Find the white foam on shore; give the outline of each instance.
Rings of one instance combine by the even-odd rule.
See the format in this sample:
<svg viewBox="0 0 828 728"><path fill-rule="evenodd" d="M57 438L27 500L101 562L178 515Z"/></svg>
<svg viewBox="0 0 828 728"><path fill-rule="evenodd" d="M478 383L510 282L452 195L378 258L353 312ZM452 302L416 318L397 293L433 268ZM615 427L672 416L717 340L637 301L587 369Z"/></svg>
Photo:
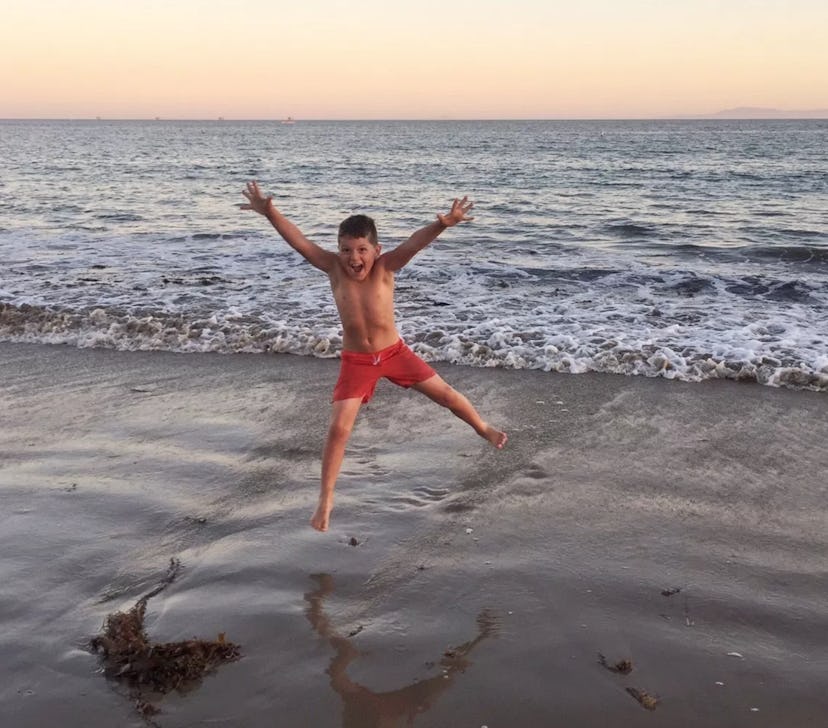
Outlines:
<svg viewBox="0 0 828 728"><path fill-rule="evenodd" d="M504 319L488 321L483 324L437 328L416 317L400 329L405 339L426 361L480 367L496 367L578 373L591 371L691 381L719 378L758 382L763 384L828 391L828 356L815 350L811 363L773 346L781 341L798 353L806 348L809 331L785 327L769 342L762 340L768 328L758 325L748 327L727 346L720 342L681 341L681 327L673 326L662 332L649 329L639 339L630 331L619 337L604 326L588 330L570 326L566 332L537 328L520 331ZM255 318L234 310L200 319L164 313L138 315L97 308L79 312L26 305L19 307L0 304L0 340L33 343L66 344L81 347L102 347L120 350L159 350L183 352L262 353L272 352L335 358L343 343L338 325L314 326L271 317Z"/></svg>

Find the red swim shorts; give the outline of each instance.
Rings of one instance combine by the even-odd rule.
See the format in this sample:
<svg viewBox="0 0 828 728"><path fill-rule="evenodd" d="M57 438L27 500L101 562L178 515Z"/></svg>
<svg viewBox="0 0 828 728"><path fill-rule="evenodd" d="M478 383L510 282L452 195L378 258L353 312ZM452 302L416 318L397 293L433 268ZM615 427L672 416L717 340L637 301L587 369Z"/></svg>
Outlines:
<svg viewBox="0 0 828 728"><path fill-rule="evenodd" d="M339 377L333 392L333 401L360 397L363 403L367 403L373 395L377 382L381 377L385 377L395 384L407 388L424 381L435 375L435 371L421 359L400 339L393 345L377 352L368 353L345 351L341 352L341 365Z"/></svg>

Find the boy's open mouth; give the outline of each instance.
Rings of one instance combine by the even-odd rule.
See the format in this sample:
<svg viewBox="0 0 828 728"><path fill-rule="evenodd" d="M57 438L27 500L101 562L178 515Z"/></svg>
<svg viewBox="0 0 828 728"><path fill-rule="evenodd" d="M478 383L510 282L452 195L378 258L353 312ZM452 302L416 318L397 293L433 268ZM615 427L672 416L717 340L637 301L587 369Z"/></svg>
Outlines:
<svg viewBox="0 0 828 728"><path fill-rule="evenodd" d="M360 273L364 269L364 265L362 264L351 264L351 269L356 273Z"/></svg>

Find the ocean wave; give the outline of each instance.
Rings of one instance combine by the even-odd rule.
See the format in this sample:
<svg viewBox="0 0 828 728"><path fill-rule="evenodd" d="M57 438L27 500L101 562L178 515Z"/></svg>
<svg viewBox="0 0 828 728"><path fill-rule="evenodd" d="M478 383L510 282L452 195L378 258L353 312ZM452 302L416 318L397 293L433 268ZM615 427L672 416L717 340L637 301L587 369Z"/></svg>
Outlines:
<svg viewBox="0 0 828 728"><path fill-rule="evenodd" d="M828 265L828 248L809 245L790 245L760 246L755 245L738 249L747 258L761 261L766 260L789 263L819 265L818 266Z"/></svg>
<svg viewBox="0 0 828 728"><path fill-rule="evenodd" d="M764 356L751 360L718 356L702 351L676 351L668 347L644 346L638 349L629 349L610 340L561 349L550 344L539 350L515 347L500 351L486 344L454 339L437 348L415 341L411 347L428 361L448 361L455 364L483 367L499 367L515 369L533 369L577 374L591 372L653 377L686 382L699 382L712 379L723 379L808 390L828 392L828 356L819 372L806 365L786 365L779 359Z"/></svg>
<svg viewBox="0 0 828 728"><path fill-rule="evenodd" d="M261 353L273 352L334 357L342 339L336 333L326 336L321 332L286 326L229 311L220 316L195 317L159 311L127 311L90 308L77 311L25 304L18 306L0 303L0 340L19 342L65 344L81 347L98 347L129 351L142 350L159 350L183 352Z"/></svg>
<svg viewBox="0 0 828 728"><path fill-rule="evenodd" d="M626 222L624 223L614 223L606 225L603 229L607 232L623 239L636 238L645 238L654 236L657 232L654 227L640 224Z"/></svg>
<svg viewBox="0 0 828 728"><path fill-rule="evenodd" d="M828 354L805 363L797 353L780 349L771 354L739 349L711 351L699 346L630 341L586 331L552 335L542 330L512 331L493 325L459 332L448 332L438 329L402 330L406 340L425 360L466 366L529 369L570 373L598 372L653 377L690 382L724 379L828 392ZM77 310L0 303L0 341L57 344L125 350L157 350L186 352L253 353L286 353L328 358L336 357L343 342L337 328L314 328L285 321L274 321L230 311L199 318L157 311L129 311L92 308ZM756 337L774 332L757 329Z"/></svg>
<svg viewBox="0 0 828 728"><path fill-rule="evenodd" d="M103 212L95 215L96 219L104 220L108 222L142 222L145 218L140 214L124 212Z"/></svg>

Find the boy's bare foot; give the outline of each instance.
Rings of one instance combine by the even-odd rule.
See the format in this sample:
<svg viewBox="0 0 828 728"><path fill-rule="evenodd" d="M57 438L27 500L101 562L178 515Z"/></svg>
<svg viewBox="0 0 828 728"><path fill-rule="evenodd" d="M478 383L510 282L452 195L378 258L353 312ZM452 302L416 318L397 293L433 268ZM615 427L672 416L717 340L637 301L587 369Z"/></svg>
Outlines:
<svg viewBox="0 0 828 728"><path fill-rule="evenodd" d="M332 503L320 501L320 502L310 522L313 528L321 532L327 531L329 525L330 515L332 508Z"/></svg>
<svg viewBox="0 0 828 728"><path fill-rule="evenodd" d="M505 445L508 439L506 433L502 432L487 424L483 436L486 439L495 447L498 449L502 449Z"/></svg>

